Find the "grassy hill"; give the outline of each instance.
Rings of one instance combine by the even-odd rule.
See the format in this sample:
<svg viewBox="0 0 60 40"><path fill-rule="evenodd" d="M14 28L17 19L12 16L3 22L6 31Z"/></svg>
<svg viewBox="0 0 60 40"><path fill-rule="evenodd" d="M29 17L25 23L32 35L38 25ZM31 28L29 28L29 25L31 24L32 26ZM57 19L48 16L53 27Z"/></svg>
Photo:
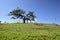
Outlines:
<svg viewBox="0 0 60 40"><path fill-rule="evenodd" d="M60 26L58 26L51 24L0 24L0 40L60 40Z"/></svg>

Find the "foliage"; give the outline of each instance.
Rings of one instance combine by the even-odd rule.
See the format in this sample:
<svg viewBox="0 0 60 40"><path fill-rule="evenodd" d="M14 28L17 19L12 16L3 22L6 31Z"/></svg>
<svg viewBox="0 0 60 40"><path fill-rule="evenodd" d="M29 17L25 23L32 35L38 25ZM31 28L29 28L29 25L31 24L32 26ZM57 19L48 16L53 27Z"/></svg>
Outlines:
<svg viewBox="0 0 60 40"><path fill-rule="evenodd" d="M17 9L12 10L9 14L9 16L12 16L11 20L12 19L19 19L17 18L22 19L23 19L23 23L25 23L26 19L28 22L28 20L32 21L33 20L34 22L35 18L35 15L33 13L35 12L30 12L26 15L24 10L22 9L17 8Z"/></svg>
<svg viewBox="0 0 60 40"><path fill-rule="evenodd" d="M25 15L25 11L22 10L24 9L20 9L19 8L12 10L9 14L9 16L14 16L12 17L13 19L18 18L22 18L23 16L24 13Z"/></svg>

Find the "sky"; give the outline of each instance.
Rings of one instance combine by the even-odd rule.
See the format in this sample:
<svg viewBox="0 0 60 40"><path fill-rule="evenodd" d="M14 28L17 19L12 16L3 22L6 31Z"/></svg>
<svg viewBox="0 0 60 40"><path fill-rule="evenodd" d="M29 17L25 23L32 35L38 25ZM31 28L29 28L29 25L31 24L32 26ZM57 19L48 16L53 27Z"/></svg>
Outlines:
<svg viewBox="0 0 60 40"><path fill-rule="evenodd" d="M34 11L34 14L37 16L36 21L36 22L41 23L53 23L60 24L60 0L0 0L0 21L2 21L2 23L6 21L7 22L15 22L19 20L15 19L17 20L9 19L12 17L8 16L8 15L11 10L12 12L12 10L17 8L18 7L26 11L27 14L29 11Z"/></svg>

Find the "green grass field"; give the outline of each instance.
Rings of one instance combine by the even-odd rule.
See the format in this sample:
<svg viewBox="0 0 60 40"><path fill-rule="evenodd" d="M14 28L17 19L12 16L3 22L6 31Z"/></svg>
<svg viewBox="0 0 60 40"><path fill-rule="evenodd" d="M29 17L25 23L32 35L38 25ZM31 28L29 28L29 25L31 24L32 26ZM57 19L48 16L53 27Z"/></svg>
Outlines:
<svg viewBox="0 0 60 40"><path fill-rule="evenodd" d="M0 24L0 40L60 40L60 26L58 26L51 24Z"/></svg>

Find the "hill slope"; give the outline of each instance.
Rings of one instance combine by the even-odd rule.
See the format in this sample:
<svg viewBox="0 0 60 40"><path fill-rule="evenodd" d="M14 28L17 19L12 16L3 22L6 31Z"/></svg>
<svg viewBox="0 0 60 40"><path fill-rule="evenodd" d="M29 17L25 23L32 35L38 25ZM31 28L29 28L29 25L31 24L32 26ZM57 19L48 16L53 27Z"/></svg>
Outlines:
<svg viewBox="0 0 60 40"><path fill-rule="evenodd" d="M50 24L1 24L0 27L0 40L60 40L60 32L59 29L60 31L60 26L58 26Z"/></svg>

